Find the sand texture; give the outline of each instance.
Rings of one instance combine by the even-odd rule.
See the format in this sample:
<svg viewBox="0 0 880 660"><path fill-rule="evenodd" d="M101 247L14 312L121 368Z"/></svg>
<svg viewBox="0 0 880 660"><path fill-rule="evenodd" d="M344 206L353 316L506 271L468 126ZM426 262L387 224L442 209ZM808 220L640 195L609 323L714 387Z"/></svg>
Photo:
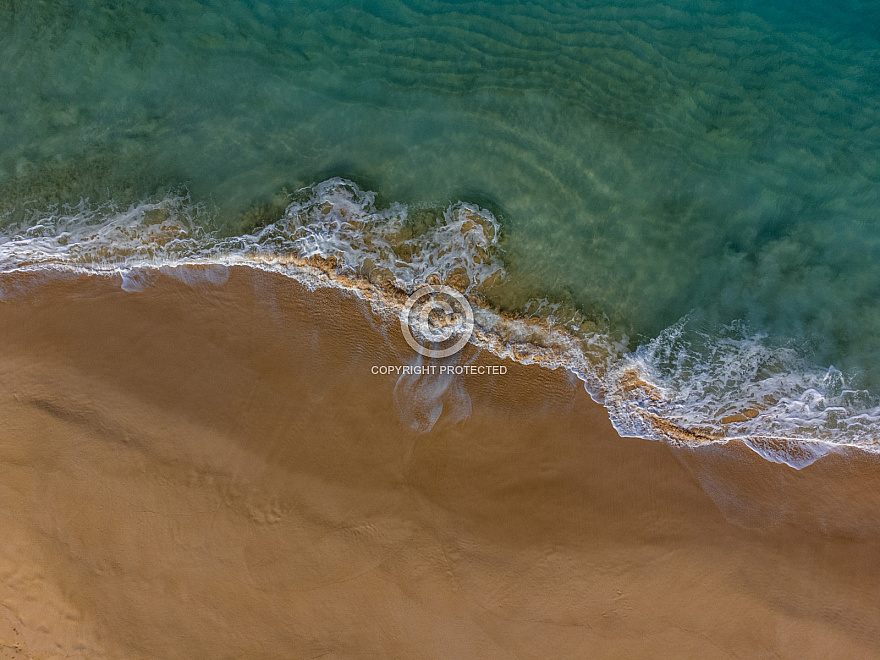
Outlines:
<svg viewBox="0 0 880 660"><path fill-rule="evenodd" d="M13 275L4 281L0 320L0 658L845 658L871 658L880 655L880 465L863 453L832 455L801 471L767 461L738 444L695 450L617 436L603 408L591 401L580 383L561 372L507 362L507 375L441 378L372 375L371 366L414 362L395 325L382 324L362 302L335 289L312 292L281 276L236 267L225 284L191 286L163 275L141 293L127 293L110 278ZM459 359L498 366L499 359L468 346Z"/></svg>

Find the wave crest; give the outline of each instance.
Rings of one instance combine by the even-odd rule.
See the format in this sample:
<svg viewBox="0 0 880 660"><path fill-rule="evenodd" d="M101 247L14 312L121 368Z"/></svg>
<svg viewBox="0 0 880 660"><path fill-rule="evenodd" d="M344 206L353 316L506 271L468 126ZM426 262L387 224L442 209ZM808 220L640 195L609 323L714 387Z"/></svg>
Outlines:
<svg viewBox="0 0 880 660"><path fill-rule="evenodd" d="M223 266L242 265L283 273L311 287L334 286L355 292L382 314L398 315L405 295L423 284L448 284L468 294L474 306L475 331L471 341L499 356L552 368L564 368L578 375L594 399L605 404L619 433L692 445L740 440L769 460L802 468L842 444L879 452L880 408L867 392L849 386L846 376L834 368L816 369L792 346L777 346L735 324L714 333L696 332L684 319L632 352L601 327L549 300L533 301L517 316L497 312L484 305L485 292L506 277L499 253L500 224L491 212L461 201L441 209L412 208L400 203L377 209L374 193L360 190L353 182L335 178L295 192L281 219L251 233L227 238L206 229L206 209L178 195L124 210L90 209L84 204L34 217L0 237L0 273L50 269L121 277L122 287L131 292L150 286L157 272L198 266L199 274L175 276L190 284L223 282L228 275Z"/></svg>
<svg viewBox="0 0 880 660"><path fill-rule="evenodd" d="M406 291L421 282L449 283L463 290L471 290L494 278L500 280L505 274L496 254L500 227L492 213L461 201L439 211L412 209L398 202L381 211L375 207L375 193L363 191L345 179L335 178L296 192L283 217L254 233L224 238L203 229L205 210L176 195L154 203L140 204L124 211L108 213L107 209L89 210L85 204L35 218L0 238L0 268L6 272L50 265L82 268L94 272L118 272L125 269L187 263L241 263L256 259L278 265L288 263L291 257L333 259L336 267L375 282L389 282Z"/></svg>

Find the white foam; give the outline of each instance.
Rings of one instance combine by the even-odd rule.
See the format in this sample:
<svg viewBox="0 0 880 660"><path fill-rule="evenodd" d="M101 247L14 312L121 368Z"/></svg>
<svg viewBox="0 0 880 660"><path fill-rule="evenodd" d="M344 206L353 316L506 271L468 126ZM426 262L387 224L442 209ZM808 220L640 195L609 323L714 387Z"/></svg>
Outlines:
<svg viewBox="0 0 880 660"><path fill-rule="evenodd" d="M624 434L662 438L663 432L651 420L659 417L679 427L724 440L739 439L752 443L747 445L769 460L804 466L825 453L819 448L827 444L854 446L873 451L880 450L880 409L866 391L849 387L846 376L832 366L822 371L810 365L793 346L772 346L765 336L747 334L740 325L727 326L714 335L688 328L688 319L683 319L634 352L625 356L611 371L608 380L611 416ZM776 460L783 455L790 455L792 460ZM634 382L644 383L643 387L632 387Z"/></svg>
<svg viewBox="0 0 880 660"><path fill-rule="evenodd" d="M254 233L225 239L204 230L193 220L203 212L199 207L188 205L185 198L169 197L157 203L142 204L114 213L88 210L85 204L35 219L0 238L0 271L22 270L51 265L76 267L95 272L122 272L147 267L155 268L194 264L232 265L256 260L282 267L288 257L334 257L342 269L367 278L383 278L406 290L434 278L442 282L454 277L470 291L493 276L503 276L503 266L494 254L501 227L490 212L462 202L449 206L425 227L417 227L407 206L398 203L378 211L374 193L361 191L356 185L337 177L298 192L281 219Z"/></svg>
<svg viewBox="0 0 880 660"><path fill-rule="evenodd" d="M206 230L204 209L177 196L123 210L91 209L85 204L36 216L0 238L0 272L52 270L120 277L122 288L133 293L152 285L160 271L195 287L225 283L234 264L285 274L312 288L330 286L349 290L367 300L375 310L393 317L400 310L378 288L354 288L316 268L293 262L290 257L333 259L336 271L410 292L422 284L452 281L470 294L479 294L487 283L506 277L498 253L500 225L490 212L459 201L436 214L416 213L401 203L377 210L374 195L338 177L297 192L281 219L251 234L226 238ZM633 352L628 352L625 337L614 342L608 334L576 313L545 300L535 300L525 310L535 318L508 318L474 303L475 331L471 341L503 358L570 371L583 381L590 396L607 407L613 424L621 434L693 444L741 441L767 459L801 469L841 445L880 452L880 409L864 391L849 387L847 377L835 368L817 369L808 364L794 346L775 346L735 324L715 334L694 331L685 318ZM15 295L13 290L0 285L1 295Z"/></svg>

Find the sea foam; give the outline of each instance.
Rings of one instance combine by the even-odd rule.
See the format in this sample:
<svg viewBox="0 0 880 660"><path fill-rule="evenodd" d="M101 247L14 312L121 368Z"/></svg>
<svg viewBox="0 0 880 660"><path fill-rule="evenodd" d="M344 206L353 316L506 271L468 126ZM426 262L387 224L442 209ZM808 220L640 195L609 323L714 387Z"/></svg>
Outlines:
<svg viewBox="0 0 880 660"><path fill-rule="evenodd" d="M547 300L532 300L520 315L502 314L486 302L493 287L506 279L499 243L501 225L491 212L461 201L438 210L416 209L397 203L378 209L374 194L337 177L296 192L280 219L250 233L226 238L205 228L205 209L178 195L122 210L89 208L86 203L38 215L0 235L0 273L52 270L118 277L124 290L136 293L151 285L161 271L192 286L220 285L228 279L228 266L240 265L282 273L312 287L332 286L350 291L370 302L375 311L391 318L399 313L406 295L422 284L448 284L467 294L474 308L475 330L471 342L497 355L524 363L567 369L579 377L592 397L605 405L620 434L694 445L739 440L765 458L800 469L843 445L879 452L880 409L867 392L849 386L847 377L832 366L821 370L805 360L796 346L772 345L766 337L751 334L739 323L712 333L694 330L685 318L631 352L625 341L571 310Z"/></svg>

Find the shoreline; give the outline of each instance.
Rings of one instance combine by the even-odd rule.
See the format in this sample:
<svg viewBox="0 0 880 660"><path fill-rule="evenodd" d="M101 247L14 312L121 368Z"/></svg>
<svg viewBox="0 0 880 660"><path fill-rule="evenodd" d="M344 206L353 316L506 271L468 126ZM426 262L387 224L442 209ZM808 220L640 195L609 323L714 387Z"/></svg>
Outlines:
<svg viewBox="0 0 880 660"><path fill-rule="evenodd" d="M869 658L880 646L879 578L873 566L880 550L880 470L873 454L831 455L797 472L733 443L693 449L617 435L605 412L570 374L504 360L468 345L463 362L509 368L504 376L399 377L370 375L372 365L402 363L412 352L364 301L328 288L311 291L285 276L232 267L224 284L186 283L163 274L141 292L129 294L108 278L43 279L20 276L21 294L0 306L2 397L0 401L0 490L7 504L0 516L7 540L0 544L0 585L7 618L0 620L0 639L33 656L152 657L493 657L691 657L844 655Z"/></svg>
<svg viewBox="0 0 880 660"><path fill-rule="evenodd" d="M467 295L476 316L471 342L503 358L568 370L579 377L594 400L604 403L619 434L679 444L725 443L735 438L770 461L801 469L843 445L880 454L880 404L867 391L855 389L840 370L815 364L795 349L766 342L734 323L707 334L687 329L687 315L630 351L626 335L616 335L604 321L592 321L565 305L503 291L511 283L499 250L500 223L490 211L459 201L444 208L440 217L416 230L409 221L409 207L395 203L377 209L374 194L345 179L333 178L296 191L280 219L237 236L222 236L193 222L201 209L176 196L111 212L77 207L8 238L0 251L0 269L6 276L43 269L121 278L121 288L134 293L150 286L161 273L189 281L222 284L233 267L245 267L280 273L313 289L328 287L346 290L365 300L379 316L395 317L406 308L407 294L424 285L447 285ZM502 299L520 312L500 310Z"/></svg>
<svg viewBox="0 0 880 660"><path fill-rule="evenodd" d="M482 297L468 300L477 311L477 321L469 343L502 359L509 359L523 365L537 365L550 370L563 369L579 379L592 400L605 406L618 435L693 447L735 442L748 448L766 460L800 470L830 454L857 450L880 457L880 445L805 437L793 437L763 433L727 435L704 430L683 427L628 399L633 392L640 392L643 399L660 400L659 389L631 367L621 369L609 380L609 364L603 364L600 355L607 350L602 340L585 351L582 345L584 340L547 317L530 317L484 308ZM48 274L122 279L121 288L132 293L140 292L162 274L195 284L223 284L233 269L241 268L281 275L313 291L331 289L353 296L370 305L373 312L388 321L396 318L406 301L407 293L388 279L373 281L342 268L335 257L255 254L248 260L236 259L229 261L181 260L163 265L111 266L97 268L64 263L25 267L4 271L0 277ZM759 410L745 405L742 412L722 418L722 425L751 420L759 416ZM449 281L432 280L428 283L442 283L467 293L463 284L453 278ZM609 387L615 387L613 404L609 402ZM152 274L144 279L144 271Z"/></svg>

